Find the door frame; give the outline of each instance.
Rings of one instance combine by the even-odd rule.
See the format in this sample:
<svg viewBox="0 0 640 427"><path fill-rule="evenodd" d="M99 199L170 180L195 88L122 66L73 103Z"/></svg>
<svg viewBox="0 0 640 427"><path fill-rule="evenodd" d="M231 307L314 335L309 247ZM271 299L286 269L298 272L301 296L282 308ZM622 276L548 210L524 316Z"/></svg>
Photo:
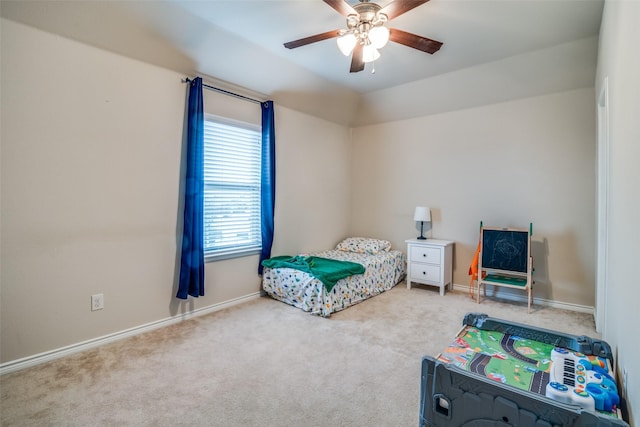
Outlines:
<svg viewBox="0 0 640 427"><path fill-rule="evenodd" d="M609 100L608 77L605 77L597 101L597 142L596 165L597 177L596 200L596 234L597 238L596 247L596 288L594 317L596 326L596 331L604 335L606 331L607 292L608 284L609 225L610 166L609 114Z"/></svg>

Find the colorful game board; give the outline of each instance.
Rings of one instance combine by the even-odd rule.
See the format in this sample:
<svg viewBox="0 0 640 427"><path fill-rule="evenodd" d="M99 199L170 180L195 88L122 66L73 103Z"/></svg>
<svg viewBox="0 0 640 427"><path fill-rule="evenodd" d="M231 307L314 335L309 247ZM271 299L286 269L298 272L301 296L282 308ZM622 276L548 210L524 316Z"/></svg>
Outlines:
<svg viewBox="0 0 640 427"><path fill-rule="evenodd" d="M577 405L586 410L595 411L618 418L619 395L608 359L591 355L587 356L579 352L495 330L486 330L467 325L460 332L451 345L436 358L437 360L516 388L551 398L556 401Z"/></svg>

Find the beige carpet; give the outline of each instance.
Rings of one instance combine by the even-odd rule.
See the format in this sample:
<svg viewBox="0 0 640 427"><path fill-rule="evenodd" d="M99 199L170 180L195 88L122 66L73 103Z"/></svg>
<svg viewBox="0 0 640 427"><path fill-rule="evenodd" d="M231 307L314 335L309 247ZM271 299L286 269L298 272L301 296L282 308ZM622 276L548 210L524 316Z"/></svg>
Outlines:
<svg viewBox="0 0 640 427"><path fill-rule="evenodd" d="M440 298L436 288L416 287L410 290L401 282L395 289L325 319L317 317L266 297L238 306L1 377L1 426L50 425L175 426L414 426L418 425L420 364L423 355L435 355L449 344L460 328L463 315L468 312L483 312L495 317L581 335L597 336L591 315L536 306L529 316L523 304L487 300L478 306L466 293L451 292Z"/></svg>

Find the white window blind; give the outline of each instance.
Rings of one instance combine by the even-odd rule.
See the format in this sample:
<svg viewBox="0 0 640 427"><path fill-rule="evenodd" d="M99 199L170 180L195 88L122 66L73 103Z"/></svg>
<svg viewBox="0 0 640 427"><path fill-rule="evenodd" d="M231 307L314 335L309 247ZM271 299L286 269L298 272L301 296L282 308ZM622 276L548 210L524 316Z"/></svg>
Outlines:
<svg viewBox="0 0 640 427"><path fill-rule="evenodd" d="M225 257L259 251L261 247L260 191L261 177L261 130L255 126L207 116L205 121L204 140L204 248L206 258Z"/></svg>

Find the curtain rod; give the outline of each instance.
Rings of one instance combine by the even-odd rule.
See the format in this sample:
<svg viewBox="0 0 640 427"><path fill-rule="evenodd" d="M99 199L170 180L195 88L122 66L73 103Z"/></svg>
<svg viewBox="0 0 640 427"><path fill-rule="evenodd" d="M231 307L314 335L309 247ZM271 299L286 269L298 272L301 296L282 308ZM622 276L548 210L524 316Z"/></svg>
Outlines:
<svg viewBox="0 0 640 427"><path fill-rule="evenodd" d="M208 85L203 83L202 85L203 87L223 94L241 99L258 104L262 104L262 101L257 100L249 97L232 92L213 86ZM187 77L182 83L188 83L193 80Z"/></svg>

